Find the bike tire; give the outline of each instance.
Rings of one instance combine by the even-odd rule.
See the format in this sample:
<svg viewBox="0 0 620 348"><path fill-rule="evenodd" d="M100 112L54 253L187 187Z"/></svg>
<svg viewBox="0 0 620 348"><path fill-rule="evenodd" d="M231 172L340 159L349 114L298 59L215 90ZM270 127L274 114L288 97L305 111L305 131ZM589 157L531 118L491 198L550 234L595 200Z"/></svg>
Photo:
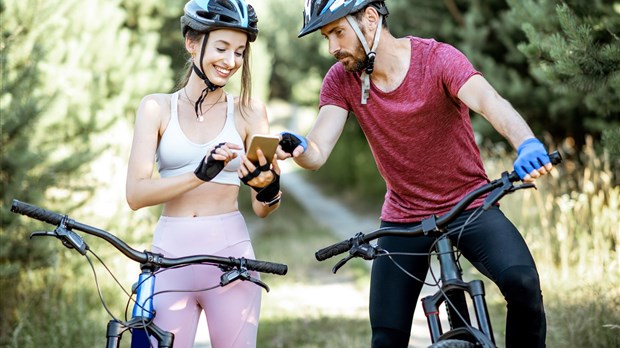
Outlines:
<svg viewBox="0 0 620 348"><path fill-rule="evenodd" d="M437 342L428 347L430 348L474 348L476 345L473 343L467 341L451 339L447 339L449 340L445 340Z"/></svg>

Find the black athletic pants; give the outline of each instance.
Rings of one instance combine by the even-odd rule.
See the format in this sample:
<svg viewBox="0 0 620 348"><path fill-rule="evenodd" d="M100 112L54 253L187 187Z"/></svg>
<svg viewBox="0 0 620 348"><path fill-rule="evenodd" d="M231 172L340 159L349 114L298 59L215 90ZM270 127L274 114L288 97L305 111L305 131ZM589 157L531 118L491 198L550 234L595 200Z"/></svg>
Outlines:
<svg viewBox="0 0 620 348"><path fill-rule="evenodd" d="M475 210L465 211L449 228L451 241L461 250L463 256L480 271L497 284L507 303L506 340L505 348L518 347L545 347L546 324L539 279L535 264L527 246L520 233L496 206L478 216L475 221L466 226L459 239L457 226L461 226ZM423 284L413 279L397 268L388 257L379 257L373 262L370 292L370 316L372 331L372 348L392 348L407 347L411 330L413 315ZM427 253L435 239L430 237L390 237L381 237L377 243L383 248L391 252ZM429 257L425 256L392 256L398 263L419 279L426 279ZM401 227L418 225L382 222L381 227Z"/></svg>

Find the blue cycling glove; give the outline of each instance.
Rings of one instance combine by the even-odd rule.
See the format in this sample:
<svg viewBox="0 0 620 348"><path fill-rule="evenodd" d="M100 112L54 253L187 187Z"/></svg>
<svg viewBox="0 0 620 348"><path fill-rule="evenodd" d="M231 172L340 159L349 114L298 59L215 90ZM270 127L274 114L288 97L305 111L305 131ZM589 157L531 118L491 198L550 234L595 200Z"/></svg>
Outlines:
<svg viewBox="0 0 620 348"><path fill-rule="evenodd" d="M304 153L307 149L307 141L304 137L291 132L285 132L287 131L281 133L281 139L279 143L282 148L282 150L292 155L294 150L300 145L303 147Z"/></svg>
<svg viewBox="0 0 620 348"><path fill-rule="evenodd" d="M529 138L522 143L518 148L518 156L514 163L514 169L521 179L525 178L525 176L551 162L544 145L536 138Z"/></svg>

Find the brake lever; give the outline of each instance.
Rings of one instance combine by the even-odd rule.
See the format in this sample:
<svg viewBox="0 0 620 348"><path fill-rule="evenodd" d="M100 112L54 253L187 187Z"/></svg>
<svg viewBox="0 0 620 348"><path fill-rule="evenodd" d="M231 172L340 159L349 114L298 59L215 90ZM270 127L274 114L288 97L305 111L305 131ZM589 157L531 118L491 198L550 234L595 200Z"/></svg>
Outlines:
<svg viewBox="0 0 620 348"><path fill-rule="evenodd" d="M537 189L536 185L533 183L524 183L517 186L513 186L513 189L510 191L513 192L517 190L523 189L527 189L532 188Z"/></svg>
<svg viewBox="0 0 620 348"><path fill-rule="evenodd" d="M35 231L30 234L30 240L34 237L47 236L54 237L61 240L62 244L69 249L74 249L80 253L81 255L85 255L87 250L89 250L88 246L85 242L80 235L71 230L67 229L63 219L59 225L54 231Z"/></svg>
<svg viewBox="0 0 620 348"><path fill-rule="evenodd" d="M248 280L257 285L263 288L267 292L271 291L267 284L261 281L260 279L254 278L250 276L247 280Z"/></svg>
<svg viewBox="0 0 620 348"><path fill-rule="evenodd" d="M220 278L220 286L225 286L232 282L236 280L249 281L263 288L268 292L270 291L270 288L263 282L260 279L254 278L249 274L248 270L243 267L239 268L235 268L223 274Z"/></svg>
<svg viewBox="0 0 620 348"><path fill-rule="evenodd" d="M373 246L368 243L359 244L355 240L353 247L349 251L349 256L342 259L332 268L332 272L335 274L339 269L351 259L355 257L360 257L366 260L373 260L384 250L377 246Z"/></svg>
<svg viewBox="0 0 620 348"><path fill-rule="evenodd" d="M332 271L335 275L339 269L351 259L356 256L352 255L350 255L346 257L337 262L335 266L332 269Z"/></svg>
<svg viewBox="0 0 620 348"><path fill-rule="evenodd" d="M29 238L32 239L35 237L45 236L56 237L57 237L56 233L55 233L52 231L35 231L30 234Z"/></svg>

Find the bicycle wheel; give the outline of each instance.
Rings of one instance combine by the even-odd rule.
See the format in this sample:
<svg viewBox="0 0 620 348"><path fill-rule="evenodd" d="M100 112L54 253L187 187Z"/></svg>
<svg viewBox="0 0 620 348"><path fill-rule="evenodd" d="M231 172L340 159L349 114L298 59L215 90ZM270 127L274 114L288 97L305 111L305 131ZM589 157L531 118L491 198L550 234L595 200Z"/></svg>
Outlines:
<svg viewBox="0 0 620 348"><path fill-rule="evenodd" d="M449 340L445 340L437 342L428 347L430 348L471 348L475 347L475 344L467 341L451 339L447 339Z"/></svg>

